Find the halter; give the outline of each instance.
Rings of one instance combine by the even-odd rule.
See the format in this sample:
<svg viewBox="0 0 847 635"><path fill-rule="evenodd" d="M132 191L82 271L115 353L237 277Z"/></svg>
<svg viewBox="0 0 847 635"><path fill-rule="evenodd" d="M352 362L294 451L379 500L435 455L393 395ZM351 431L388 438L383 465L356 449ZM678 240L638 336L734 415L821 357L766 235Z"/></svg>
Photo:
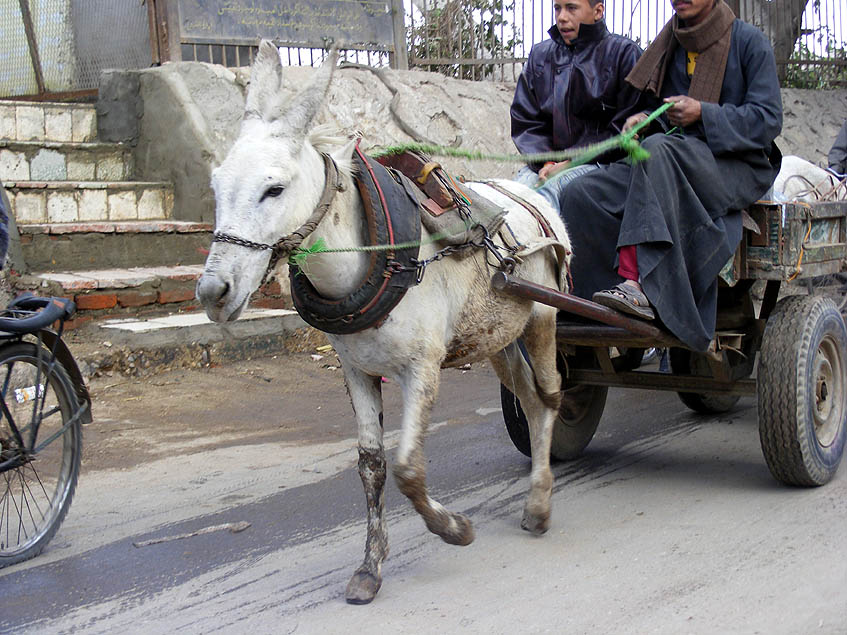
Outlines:
<svg viewBox="0 0 847 635"><path fill-rule="evenodd" d="M289 255L295 249L314 231L325 215L332 203L336 192L344 189L337 166L330 155L322 153L325 169L325 185L319 201L314 211L307 221L297 229L272 244L254 242L240 237L220 232L214 232L211 243L220 242L232 244L259 251L270 250L271 256L260 285L265 282L269 273L273 270L280 259Z"/></svg>

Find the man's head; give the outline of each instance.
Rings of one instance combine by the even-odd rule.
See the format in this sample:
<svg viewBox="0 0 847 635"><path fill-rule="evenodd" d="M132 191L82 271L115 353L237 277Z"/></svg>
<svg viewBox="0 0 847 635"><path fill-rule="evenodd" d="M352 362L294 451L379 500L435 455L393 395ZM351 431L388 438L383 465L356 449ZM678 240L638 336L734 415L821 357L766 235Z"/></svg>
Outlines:
<svg viewBox="0 0 847 635"><path fill-rule="evenodd" d="M557 29L566 43L571 44L578 36L580 24L593 24L604 17L604 0L554 0L554 13Z"/></svg>
<svg viewBox="0 0 847 635"><path fill-rule="evenodd" d="M686 27L695 26L704 20L715 6L717 0L671 0L672 5L678 17L685 22Z"/></svg>

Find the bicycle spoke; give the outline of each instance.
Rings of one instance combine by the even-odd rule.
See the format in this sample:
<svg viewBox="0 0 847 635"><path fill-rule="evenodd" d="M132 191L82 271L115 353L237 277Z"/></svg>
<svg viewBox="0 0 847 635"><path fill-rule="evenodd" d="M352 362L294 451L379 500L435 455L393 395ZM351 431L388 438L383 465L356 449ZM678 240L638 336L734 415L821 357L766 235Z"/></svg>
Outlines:
<svg viewBox="0 0 847 635"><path fill-rule="evenodd" d="M21 471L22 487L25 487L28 493L30 498L35 506L37 511L40 515L40 520L44 519L45 515L40 506L37 499L30 486L31 479L25 478L25 466ZM29 465L37 482L44 494L45 499L49 502L50 498L33 465L30 463Z"/></svg>

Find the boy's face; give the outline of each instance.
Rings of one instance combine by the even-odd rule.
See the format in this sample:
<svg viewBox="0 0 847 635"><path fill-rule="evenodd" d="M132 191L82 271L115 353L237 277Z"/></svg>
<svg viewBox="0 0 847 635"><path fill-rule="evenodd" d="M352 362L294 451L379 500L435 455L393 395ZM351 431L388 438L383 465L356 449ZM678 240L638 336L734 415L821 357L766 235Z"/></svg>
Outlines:
<svg viewBox="0 0 847 635"><path fill-rule="evenodd" d="M604 6L603 2L598 2L592 7L588 0L554 0L554 13L557 28L566 43L570 44L578 35L580 24L593 24L604 17Z"/></svg>

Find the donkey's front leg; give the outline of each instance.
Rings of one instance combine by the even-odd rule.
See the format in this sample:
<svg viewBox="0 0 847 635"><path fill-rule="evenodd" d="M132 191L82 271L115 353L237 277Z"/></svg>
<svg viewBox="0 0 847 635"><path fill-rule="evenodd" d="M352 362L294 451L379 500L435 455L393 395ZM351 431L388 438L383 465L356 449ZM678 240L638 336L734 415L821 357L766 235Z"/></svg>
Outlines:
<svg viewBox="0 0 847 635"><path fill-rule="evenodd" d="M388 541L384 513L384 488L386 477L386 464L383 443L383 420L381 386L381 378L370 376L357 369L343 365L344 375L358 425L358 469L364 487L367 503L367 535L364 561L351 578L346 589L346 601L353 604L364 604L373 601L381 585L381 566L388 553Z"/></svg>
<svg viewBox="0 0 847 635"><path fill-rule="evenodd" d="M441 504L429 497L427 493L425 463L423 444L432 406L437 396L440 374L440 362L438 365L413 368L401 379L404 401L404 410L401 439L394 471L395 478L402 493L408 497L416 510L423 518L428 529L439 536L447 543L464 546L470 544L475 537L471 523L464 515L447 511Z"/></svg>

